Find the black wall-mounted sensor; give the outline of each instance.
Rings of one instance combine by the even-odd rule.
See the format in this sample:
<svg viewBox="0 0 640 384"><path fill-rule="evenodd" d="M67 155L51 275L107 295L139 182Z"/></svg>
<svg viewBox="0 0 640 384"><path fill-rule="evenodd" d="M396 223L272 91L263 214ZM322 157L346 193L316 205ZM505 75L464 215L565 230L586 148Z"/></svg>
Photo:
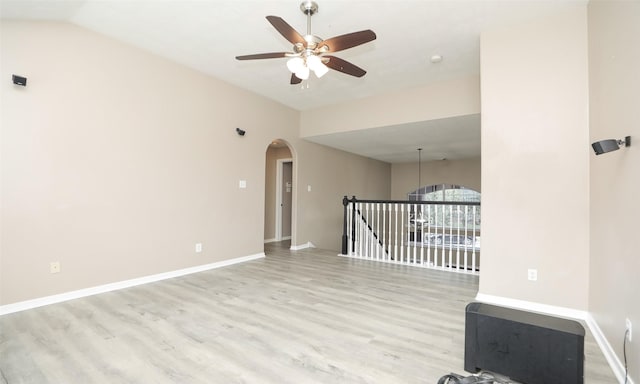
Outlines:
<svg viewBox="0 0 640 384"><path fill-rule="evenodd" d="M22 86L26 86L27 82L27 78L25 77L19 76L14 74L13 76L12 74L12 80L14 84Z"/></svg>
<svg viewBox="0 0 640 384"><path fill-rule="evenodd" d="M598 155L620 149L617 140L613 139L606 139L608 140L603 140L596 142L593 143L592 146L596 155Z"/></svg>
<svg viewBox="0 0 640 384"><path fill-rule="evenodd" d="M610 139L602 140L592 143L592 147L596 155L600 155L606 153L617 150L622 146L625 147L629 147L631 144L631 136L627 136L623 139Z"/></svg>
<svg viewBox="0 0 640 384"><path fill-rule="evenodd" d="M236 128L236 131L239 136L244 136L246 132L246 131L243 130L239 128Z"/></svg>

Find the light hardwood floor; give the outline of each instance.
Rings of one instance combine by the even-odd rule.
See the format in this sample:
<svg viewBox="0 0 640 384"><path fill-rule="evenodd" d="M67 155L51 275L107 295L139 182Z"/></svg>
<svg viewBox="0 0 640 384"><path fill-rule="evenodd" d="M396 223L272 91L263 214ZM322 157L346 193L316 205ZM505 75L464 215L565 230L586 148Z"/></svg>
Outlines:
<svg viewBox="0 0 640 384"><path fill-rule="evenodd" d="M16 313L0 317L0 380L5 383L399 383L436 383L439 377L450 372L463 373L464 308L476 295L479 279L474 276L349 259L321 250L288 251L282 244L267 244L264 259ZM616 383L612 373L589 333L586 340L586 384Z"/></svg>

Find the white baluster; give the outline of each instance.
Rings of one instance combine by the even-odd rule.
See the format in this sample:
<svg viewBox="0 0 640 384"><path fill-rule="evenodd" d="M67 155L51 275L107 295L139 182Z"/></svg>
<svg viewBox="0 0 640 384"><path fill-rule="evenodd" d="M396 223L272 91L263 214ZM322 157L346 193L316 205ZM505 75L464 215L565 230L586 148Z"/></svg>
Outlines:
<svg viewBox="0 0 640 384"><path fill-rule="evenodd" d="M386 225L386 208L387 204L386 203L382 203L381 210L382 208L382 223L381 227L382 231L380 235L382 246L382 256L383 260L387 260L386 243L385 233Z"/></svg>
<svg viewBox="0 0 640 384"><path fill-rule="evenodd" d="M434 219L433 228L432 245L434 256L433 261L434 267L435 267L439 266L439 262L438 259L439 255L437 242L438 234L438 228L439 218L438 209L438 205L433 205L433 211L434 209L433 215Z"/></svg>
<svg viewBox="0 0 640 384"><path fill-rule="evenodd" d="M424 265L424 213L424 204L419 204L420 210L420 215L419 217L421 218L420 223L420 237L416 236L416 241L420 240L420 263L423 267Z"/></svg>
<svg viewBox="0 0 640 384"><path fill-rule="evenodd" d="M414 235L412 259L411 262L414 263L416 262L417 238L418 236L418 230L417 232L418 227L416 219L418 214L417 210L417 206L415 203L413 207L414 217L414 224L413 231ZM409 218L409 230L411 229L410 216Z"/></svg>
<svg viewBox="0 0 640 384"><path fill-rule="evenodd" d="M405 205L401 204L400 206L401 210L400 231L400 246L399 244L400 250L400 262L404 262L404 209Z"/></svg>
<svg viewBox="0 0 640 384"><path fill-rule="evenodd" d="M431 204L427 205L427 214L428 222L427 239L428 243L427 252L427 262L429 266L433 266L432 264L431 253L431 249L433 245L431 241ZM425 241L424 236L424 232L423 235L423 242Z"/></svg>
<svg viewBox="0 0 640 384"><path fill-rule="evenodd" d="M466 245L466 240L469 236L468 233L468 210L469 206L465 204L464 209L464 227L465 245ZM464 271L468 270L468 250L469 246L465 246L464 250ZM471 237L472 240L471 243L472 248L474 245L474 237Z"/></svg>
<svg viewBox="0 0 640 384"><path fill-rule="evenodd" d="M367 230L366 225L366 213L367 207L366 203L363 203L362 205L360 225L361 231L361 238L362 250L361 257L366 258L366 257L368 253L367 251L368 245Z"/></svg>
<svg viewBox="0 0 640 384"><path fill-rule="evenodd" d="M456 226L457 226L456 235L458 240L456 252L456 268L459 269L460 267L460 246L461 248L460 239L461 241L460 232L460 218L461 210L459 205L457 205L456 208L456 213L457 217ZM462 245L464 246L466 243L466 237L464 237Z"/></svg>
<svg viewBox="0 0 640 384"><path fill-rule="evenodd" d="M453 268L453 262L452 258L453 250L453 226L452 228L453 222L453 205L449 205L449 227L448 225L449 233L449 244L448 261L449 269Z"/></svg>
<svg viewBox="0 0 640 384"><path fill-rule="evenodd" d="M369 256L369 241L368 218L368 214L369 204L365 202L364 207L362 224L363 238L363 257L368 258Z"/></svg>
<svg viewBox="0 0 640 384"><path fill-rule="evenodd" d="M375 241L376 251L376 260L380 260L380 232L379 228L380 218L380 204L376 203L375 207L376 211L376 222L375 231L376 237Z"/></svg>
<svg viewBox="0 0 640 384"><path fill-rule="evenodd" d="M440 232L442 236L442 242L441 240L442 248L440 248L440 254L441 262L443 262L439 265L443 268L447 268L447 259L446 261L447 253L447 249L445 245L446 244L445 239L446 224L447 222L446 217L445 206L443 205L439 207L442 209L442 219L441 226L442 228Z"/></svg>
<svg viewBox="0 0 640 384"><path fill-rule="evenodd" d="M364 229L366 234L366 256L369 260L371 257L371 240L372 236L371 231L369 228L370 224L370 203L366 203L366 216L364 225Z"/></svg>
<svg viewBox="0 0 640 384"><path fill-rule="evenodd" d="M394 261L398 263L398 205L396 202L395 207L395 234L394 253Z"/></svg>
<svg viewBox="0 0 640 384"><path fill-rule="evenodd" d="M475 272L476 270L476 254L477 256L475 244L476 226L476 210L477 206L474 205L472 211L473 209L473 226L474 242L474 246L472 252L472 271Z"/></svg>

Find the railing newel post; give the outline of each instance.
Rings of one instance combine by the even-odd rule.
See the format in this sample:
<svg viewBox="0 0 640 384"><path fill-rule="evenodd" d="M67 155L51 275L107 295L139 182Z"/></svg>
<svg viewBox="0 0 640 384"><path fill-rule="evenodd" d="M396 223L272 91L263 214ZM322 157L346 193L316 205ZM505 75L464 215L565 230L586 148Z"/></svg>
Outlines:
<svg viewBox="0 0 640 384"><path fill-rule="evenodd" d="M342 255L347 255L348 253L348 244L347 223L347 213L348 199L346 195L345 195L343 199L343 229L342 242L341 251Z"/></svg>
<svg viewBox="0 0 640 384"><path fill-rule="evenodd" d="M355 248L356 248L355 244L356 242L355 238L356 230L355 221L356 215L355 217L356 211L356 197L354 196L353 195L351 200L352 206L352 218L351 225L352 223L351 234L351 240L352 246L351 253L355 252Z"/></svg>

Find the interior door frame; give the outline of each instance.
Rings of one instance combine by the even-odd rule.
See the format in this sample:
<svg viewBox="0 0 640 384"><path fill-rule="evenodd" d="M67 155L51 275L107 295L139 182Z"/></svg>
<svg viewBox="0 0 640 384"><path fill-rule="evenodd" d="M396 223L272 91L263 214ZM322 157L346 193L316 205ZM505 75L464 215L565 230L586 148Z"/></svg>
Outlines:
<svg viewBox="0 0 640 384"><path fill-rule="evenodd" d="M292 177L293 175L293 158L285 158L281 159L276 159L276 191L275 214L275 241L282 241L282 211L281 207L282 201L282 191L283 171L285 163L292 163ZM292 178L292 184L293 182L293 176ZM292 192L294 187L292 186ZM292 201L293 204L293 198Z"/></svg>

